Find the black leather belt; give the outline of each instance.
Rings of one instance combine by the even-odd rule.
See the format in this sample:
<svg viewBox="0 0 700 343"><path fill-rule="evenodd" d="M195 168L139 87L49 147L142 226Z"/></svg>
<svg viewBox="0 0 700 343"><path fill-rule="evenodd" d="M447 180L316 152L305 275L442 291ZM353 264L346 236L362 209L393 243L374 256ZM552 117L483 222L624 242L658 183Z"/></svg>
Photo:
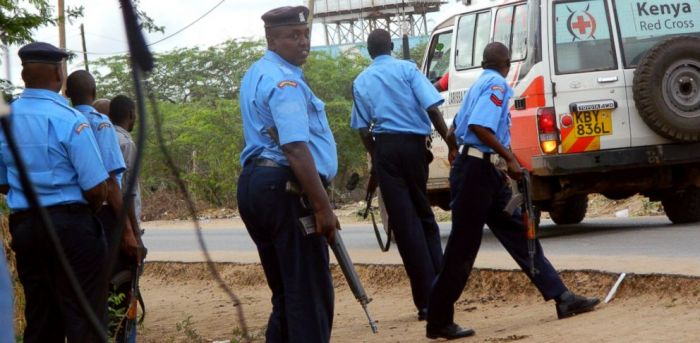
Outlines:
<svg viewBox="0 0 700 343"><path fill-rule="evenodd" d="M65 212L72 213L91 213L90 208L87 204L81 204L76 203L70 204L57 205L45 207L46 211L49 213ZM31 210L23 210L11 213L10 217L15 220L21 220L31 216L38 216L38 212L30 209Z"/></svg>
<svg viewBox="0 0 700 343"><path fill-rule="evenodd" d="M263 167L282 168L288 168L272 160L263 158L254 158L253 162L255 166Z"/></svg>
<svg viewBox="0 0 700 343"><path fill-rule="evenodd" d="M257 157L254 157L249 159L245 161L245 166L252 165L262 167L283 168L289 168L270 159Z"/></svg>

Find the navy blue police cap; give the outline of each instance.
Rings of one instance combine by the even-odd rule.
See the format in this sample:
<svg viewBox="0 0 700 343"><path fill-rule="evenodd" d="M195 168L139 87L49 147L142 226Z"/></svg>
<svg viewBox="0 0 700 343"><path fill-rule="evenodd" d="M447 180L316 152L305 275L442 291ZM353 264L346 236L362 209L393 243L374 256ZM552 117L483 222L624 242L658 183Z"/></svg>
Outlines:
<svg viewBox="0 0 700 343"><path fill-rule="evenodd" d="M48 43L42 42L34 42L26 45L19 49L18 54L23 64L28 63L61 63L68 55L66 52Z"/></svg>
<svg viewBox="0 0 700 343"><path fill-rule="evenodd" d="M309 9L304 6L286 6L273 9L262 15L262 19L265 23L265 28L284 26L307 24L309 13Z"/></svg>

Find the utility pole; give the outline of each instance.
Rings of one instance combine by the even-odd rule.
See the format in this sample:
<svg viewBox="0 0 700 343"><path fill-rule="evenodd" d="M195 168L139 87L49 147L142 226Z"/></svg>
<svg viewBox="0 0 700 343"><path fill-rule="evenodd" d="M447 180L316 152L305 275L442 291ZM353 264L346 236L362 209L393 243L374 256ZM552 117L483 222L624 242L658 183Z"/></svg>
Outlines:
<svg viewBox="0 0 700 343"><path fill-rule="evenodd" d="M314 12L315 0L308 0L309 16L308 21L309 33L309 37L311 37L311 34L314 16Z"/></svg>
<svg viewBox="0 0 700 343"><path fill-rule="evenodd" d="M66 49L65 24L65 17L64 0L58 0L58 14L59 42L60 48L64 50ZM64 61L62 64L63 73L64 77L67 77L67 61ZM62 94L65 90L65 81L62 87Z"/></svg>
<svg viewBox="0 0 700 343"><path fill-rule="evenodd" d="M82 41L82 46L84 61L85 69L89 74L89 69L87 53L85 35L84 30L84 26L81 22L80 29Z"/></svg>

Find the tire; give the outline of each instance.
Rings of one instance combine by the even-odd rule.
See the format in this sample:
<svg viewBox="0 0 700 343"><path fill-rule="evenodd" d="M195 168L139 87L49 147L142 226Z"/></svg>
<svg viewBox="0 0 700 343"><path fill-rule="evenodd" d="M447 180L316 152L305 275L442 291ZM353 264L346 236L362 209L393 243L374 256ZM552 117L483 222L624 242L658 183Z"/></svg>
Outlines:
<svg viewBox="0 0 700 343"><path fill-rule="evenodd" d="M634 99L638 112L645 122L653 131L662 136L676 141L693 142L700 140L700 48L700 37L678 36L664 40L648 51L640 61L634 73L633 90Z"/></svg>
<svg viewBox="0 0 700 343"><path fill-rule="evenodd" d="M550 210L551 219L558 225L576 224L581 222L584 218L587 210L588 200L588 196L584 194L585 195L576 195L567 199L561 204L554 207Z"/></svg>
<svg viewBox="0 0 700 343"><path fill-rule="evenodd" d="M700 188L692 187L685 190L681 193L678 193L664 197L661 201L667 216L674 224L691 223L700 221Z"/></svg>

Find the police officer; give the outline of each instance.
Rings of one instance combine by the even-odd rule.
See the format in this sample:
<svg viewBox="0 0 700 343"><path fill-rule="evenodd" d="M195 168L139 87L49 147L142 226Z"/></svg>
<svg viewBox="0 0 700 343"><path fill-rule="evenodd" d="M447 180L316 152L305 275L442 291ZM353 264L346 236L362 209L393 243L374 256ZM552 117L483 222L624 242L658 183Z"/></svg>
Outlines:
<svg viewBox="0 0 700 343"><path fill-rule="evenodd" d="M517 181L521 176L520 165L508 148L510 141L510 118L508 102L513 93L505 78L510 68L509 50L503 44L496 42L486 46L483 55L483 73L470 89L455 118L455 134L461 147L458 156L451 155L452 167L450 174L450 183L452 203L452 230L445 249L443 265L431 291L426 332L427 338L445 338L450 339L474 335L474 330L462 328L453 322L455 301L459 298L466 284L479 248L485 223L532 281L546 300L555 299L557 314L560 319L593 309L600 300L576 295L567 289L556 271L543 254L541 245L537 242L535 261L535 275L531 275L527 244L520 215L506 215L503 210L511 196L510 189L504 176L494 165L499 156L506 161L508 174Z"/></svg>
<svg viewBox="0 0 700 343"><path fill-rule="evenodd" d="M276 8L261 16L265 24L267 50L262 58L252 65L242 80L240 98L244 136L246 144L241 154L243 169L238 181L237 199L241 216L251 237L256 244L268 284L272 292L273 309L268 322L266 342L329 342L331 333L334 298L332 281L330 273L327 240L332 240L339 225L324 188L337 172L337 155L335 142L324 110L324 103L314 95L305 80L300 66L306 61L309 51L308 7L297 6ZM298 218L314 215L316 233L306 234ZM304 208L299 196L285 191L298 183L308 199L309 208Z"/></svg>
<svg viewBox="0 0 700 343"><path fill-rule="evenodd" d="M107 202L99 212L98 216L107 235L109 247L116 246L119 237L112 237L117 228L118 217L122 212L122 195L120 187L123 173L126 169L126 165L120 149L115 130L107 116L98 112L90 105L95 101L96 93L96 87L94 79L91 74L84 70L78 70L69 75L66 82L66 95L70 98L74 108L82 113L88 121L97 142L105 168L109 175L107 183L109 193ZM130 221L125 221L126 225L121 237L121 247L123 252L131 256L135 256L137 249L137 245Z"/></svg>
<svg viewBox="0 0 700 343"><path fill-rule="evenodd" d="M82 114L68 106L66 99L58 94L65 78L60 65L66 53L47 43L34 42L22 47L18 53L23 65L22 76L26 87L19 98L12 103L11 128L39 198L40 204L46 208L70 265L89 303L97 314L106 309L106 299L100 296L104 294L101 277L106 255L106 242L101 226L92 213L101 206L107 195L106 179L108 175L103 165L97 145L89 124ZM26 299L25 314L27 324L24 334L24 342L73 342L94 342L96 339L60 267L53 248L38 216L30 207L21 186L16 163L8 151L6 137L1 134L0 171L0 191L8 194L7 203L10 209L9 226L12 237L11 245L16 254L18 276L23 286Z"/></svg>
<svg viewBox="0 0 700 343"><path fill-rule="evenodd" d="M94 103L106 105L109 116L109 120L113 123L118 141L118 147L126 165L126 170L122 179L122 189L126 191L126 182L135 172L134 167L137 149L130 133L133 129L136 121L136 106L133 100L125 95L117 95L112 101L104 99L99 100ZM129 206L128 219L140 245L144 242L140 239L143 232L140 228L141 198L138 176L135 181L135 185L124 206ZM118 342L136 342L137 329L135 320L128 320L124 317L116 336ZM128 296L122 304L127 307L132 296L132 286L131 279L125 279L114 276L112 287L116 289L115 293L124 293ZM117 271L132 270L133 261L126 256L121 256ZM137 258L138 264L143 261L145 250L140 250ZM125 332L129 337L122 339ZM118 284L118 280L123 283Z"/></svg>
<svg viewBox="0 0 700 343"><path fill-rule="evenodd" d="M447 139L447 128L438 106L444 101L429 81L417 68L414 62L394 59L391 55L393 45L389 32L377 28L368 35L367 48L374 62L355 79L353 86L354 105L352 109L351 127L358 130L363 143L372 158L373 170L376 175L399 251L410 281L414 304L418 310L418 320L424 320L431 286L441 264L442 252L438 226L426 194L428 167L432 157L425 144L431 133L431 121L452 152L457 149L454 137Z"/></svg>

